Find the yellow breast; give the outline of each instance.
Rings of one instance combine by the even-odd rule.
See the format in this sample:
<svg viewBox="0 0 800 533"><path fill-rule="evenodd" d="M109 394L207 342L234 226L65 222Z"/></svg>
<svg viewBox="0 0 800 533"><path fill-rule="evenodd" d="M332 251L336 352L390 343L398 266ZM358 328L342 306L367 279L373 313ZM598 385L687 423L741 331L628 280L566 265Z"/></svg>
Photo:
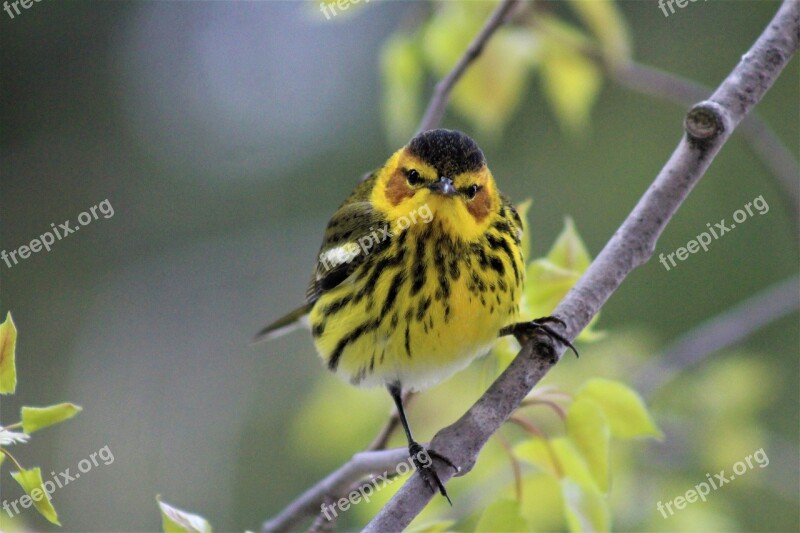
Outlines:
<svg viewBox="0 0 800 533"><path fill-rule="evenodd" d="M329 368L354 384L368 386L397 382L410 389L422 389L445 378L491 348L500 329L515 320L522 289L524 269L515 226L509 221L500 219L486 234L469 243L455 238L435 220L427 224L418 224L392 234L390 244L382 251L366 257L353 274L339 286L322 295L311 310L310 320L317 349Z"/></svg>

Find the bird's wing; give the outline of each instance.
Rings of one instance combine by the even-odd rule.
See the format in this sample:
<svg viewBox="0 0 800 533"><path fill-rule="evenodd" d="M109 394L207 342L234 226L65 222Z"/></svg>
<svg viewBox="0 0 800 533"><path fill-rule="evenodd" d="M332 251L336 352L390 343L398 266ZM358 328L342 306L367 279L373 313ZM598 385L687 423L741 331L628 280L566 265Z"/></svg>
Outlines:
<svg viewBox="0 0 800 533"><path fill-rule="evenodd" d="M385 220L373 209L369 199L375 181L376 173L372 173L361 181L350 195L332 217L327 227L314 271L306 293L306 303L262 329L254 338L253 342L279 337L302 325L316 300L325 292L337 286L346 280L375 248L365 251L361 243L366 242L367 236L385 224Z"/></svg>
<svg viewBox="0 0 800 533"><path fill-rule="evenodd" d="M325 292L338 286L350 277L353 273L381 243L375 243L371 235L386 223L383 217L374 210L370 202L355 200L345 203L338 209L329 222L318 256L316 265L306 293L306 301L311 305Z"/></svg>

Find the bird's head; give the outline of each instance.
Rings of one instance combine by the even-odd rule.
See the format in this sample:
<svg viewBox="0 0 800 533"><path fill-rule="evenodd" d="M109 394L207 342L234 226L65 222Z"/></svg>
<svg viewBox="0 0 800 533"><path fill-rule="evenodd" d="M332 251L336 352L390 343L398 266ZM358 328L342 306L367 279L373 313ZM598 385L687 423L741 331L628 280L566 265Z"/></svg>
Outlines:
<svg viewBox="0 0 800 533"><path fill-rule="evenodd" d="M444 129L437 129L420 133L390 158L378 175L372 194L373 205L384 213L391 222L398 221L414 213L428 214L439 222L444 229L455 237L470 240L482 234L491 223L490 214L499 209L500 197L492 175L488 168L482 151L472 139L461 132Z"/></svg>

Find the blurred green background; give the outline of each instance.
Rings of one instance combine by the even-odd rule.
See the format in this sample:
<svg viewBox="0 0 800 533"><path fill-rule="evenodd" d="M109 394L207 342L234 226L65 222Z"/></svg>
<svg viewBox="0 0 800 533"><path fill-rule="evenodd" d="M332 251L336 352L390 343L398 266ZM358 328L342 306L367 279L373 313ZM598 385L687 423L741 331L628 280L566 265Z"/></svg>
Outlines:
<svg viewBox="0 0 800 533"><path fill-rule="evenodd" d="M326 221L360 176L383 162L394 149L381 118L381 50L384 42L437 6L375 0L327 21L314 2L39 2L13 19L0 12L0 248L10 251L108 198L115 212L11 268L0 262L0 312L12 311L19 331L17 395L2 398L2 421L17 421L20 406L72 401L85 407L75 419L35 435L30 443L12 450L24 464L60 472L108 444L115 458L53 494L65 531L149 531L161 528L155 496L207 517L218 531L254 530L306 488L369 443L391 410L388 395L378 390L351 390L324 370L305 331L259 346L247 345L256 330L301 302ZM614 446L611 501L615 529L684 530L798 530L798 445L798 315L776 321L652 393L651 407L666 439ZM669 253L761 194L770 207L668 272L655 259L633 273L605 306L598 327L608 333L601 342L583 345L581 360L564 359L547 378L568 391L589 376L615 377L629 383L681 334L798 270L797 228L785 193L740 135L735 133L662 236L655 253ZM583 135L565 135L534 77L501 135L483 138L458 116L448 113L442 125L467 131L481 144L502 189L518 202L533 196L529 218L533 257L544 255L562 227L564 215L571 215L591 254L595 257L663 165L679 140L685 107L633 92L606 79ZM777 1L696 1L667 18L652 1L620 2L637 60L716 88L776 13ZM485 388L487 359L416 399L409 413L421 440L455 420ZM451 516L467 526L489 490L506 490L511 472L494 440L473 475L451 481L456 507L435 502L430 516ZM800 135L800 72L796 56L756 110L797 158ZM659 516L655 502L669 500L762 447L771 461L669 519ZM0 513L3 529L57 530L29 509L13 525ZM339 524L345 530L363 524L378 508L363 503ZM20 497L6 461L0 474L1 500ZM542 509L538 527L563 529L557 513Z"/></svg>

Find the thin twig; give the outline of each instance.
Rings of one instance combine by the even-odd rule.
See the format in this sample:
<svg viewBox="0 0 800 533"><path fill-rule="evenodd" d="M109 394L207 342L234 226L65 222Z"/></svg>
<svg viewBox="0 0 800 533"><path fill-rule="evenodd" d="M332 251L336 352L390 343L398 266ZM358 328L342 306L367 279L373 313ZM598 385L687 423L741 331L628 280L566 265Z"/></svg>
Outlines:
<svg viewBox="0 0 800 533"><path fill-rule="evenodd" d="M503 0L487 20L484 26L470 44L465 52L448 75L436 84L433 95L419 126L418 132L426 131L434 128L441 122L451 91L468 67L481 53L483 49L496 30L505 23L508 16L519 0Z"/></svg>
<svg viewBox="0 0 800 533"><path fill-rule="evenodd" d="M557 403L551 400L534 398L526 398L520 405L521 409L523 407L538 405L542 405L550 407L557 415L563 422L566 418L566 414L563 408Z"/></svg>
<svg viewBox="0 0 800 533"><path fill-rule="evenodd" d="M495 437L508 456L510 460L514 481L516 501L520 502L522 501L523 491L523 487L522 468L518 459L514 454L511 444L505 439L502 434L498 432Z"/></svg>
<svg viewBox="0 0 800 533"><path fill-rule="evenodd" d="M685 132L673 154L633 210L581 278L553 312L566 322L565 338L572 340L581 332L633 269L647 262L653 254L659 236L735 129L771 86L797 49L800 36L800 1L785 0L757 41L709 99L694 106L685 117ZM558 361L565 347L554 348L551 337L538 335L525 345L512 362L481 398L456 422L436 434L430 446L459 466L462 476L472 469L483 446L502 425L534 387ZM424 509L434 495L419 475L413 475L365 528L366 532L401 531ZM438 470L439 477L443 483L453 476L452 469Z"/></svg>
<svg viewBox="0 0 800 533"><path fill-rule="evenodd" d="M266 521L262 526L262 532L270 532L294 530L302 520L309 516L316 515L324 502L343 494L356 482L371 474L385 474L390 471L395 471L398 464L408 459L408 448L399 448L398 449L364 452L356 454L347 462L311 488L281 511L278 515Z"/></svg>
<svg viewBox="0 0 800 533"><path fill-rule="evenodd" d="M777 320L800 308L800 277L794 276L766 289L707 321L683 335L659 355L654 358L655 363L642 371L635 380L637 390L647 397L651 396L674 378L677 374L695 366L716 352L734 345L768 324Z"/></svg>

